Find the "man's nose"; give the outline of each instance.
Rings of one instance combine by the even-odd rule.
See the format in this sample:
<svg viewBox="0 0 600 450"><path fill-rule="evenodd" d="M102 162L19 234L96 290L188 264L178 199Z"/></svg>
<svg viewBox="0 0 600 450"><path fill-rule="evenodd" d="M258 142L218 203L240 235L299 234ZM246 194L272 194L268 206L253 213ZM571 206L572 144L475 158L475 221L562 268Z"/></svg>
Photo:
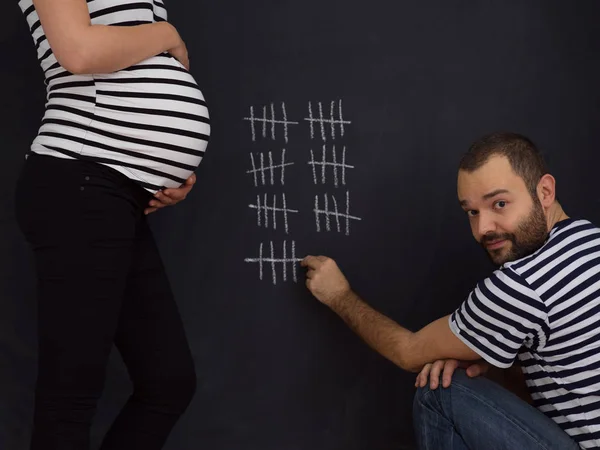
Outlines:
<svg viewBox="0 0 600 450"><path fill-rule="evenodd" d="M492 233L496 231L496 225L493 219L489 215L480 213L478 219L478 233L480 237L480 241L486 234Z"/></svg>

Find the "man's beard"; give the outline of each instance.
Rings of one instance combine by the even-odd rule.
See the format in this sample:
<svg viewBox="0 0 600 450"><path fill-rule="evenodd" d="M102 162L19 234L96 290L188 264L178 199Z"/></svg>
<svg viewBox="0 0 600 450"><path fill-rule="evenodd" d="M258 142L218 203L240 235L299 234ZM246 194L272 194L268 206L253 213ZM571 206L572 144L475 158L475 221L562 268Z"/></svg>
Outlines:
<svg viewBox="0 0 600 450"><path fill-rule="evenodd" d="M533 253L541 247L545 242L548 235L547 222L541 205L535 198L531 213L524 219L520 222L515 233L494 233L486 234L481 240L481 244L494 264L500 266L506 262L518 260ZM488 250L485 244L500 240L506 240L511 242L510 248L506 250L505 246L498 249Z"/></svg>

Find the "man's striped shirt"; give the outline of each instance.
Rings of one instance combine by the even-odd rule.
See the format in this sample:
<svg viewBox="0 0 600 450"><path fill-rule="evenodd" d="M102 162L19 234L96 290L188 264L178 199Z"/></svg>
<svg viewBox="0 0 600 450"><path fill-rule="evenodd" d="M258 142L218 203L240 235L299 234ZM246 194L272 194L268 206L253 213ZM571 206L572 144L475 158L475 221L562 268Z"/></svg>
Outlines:
<svg viewBox="0 0 600 450"><path fill-rule="evenodd" d="M530 256L505 264L488 278L478 284L466 300L450 317L450 328L463 342L493 365L503 368L511 366L518 355L534 405L557 423L583 448L600 448L600 229L586 220L567 219L556 224L542 247Z"/></svg>

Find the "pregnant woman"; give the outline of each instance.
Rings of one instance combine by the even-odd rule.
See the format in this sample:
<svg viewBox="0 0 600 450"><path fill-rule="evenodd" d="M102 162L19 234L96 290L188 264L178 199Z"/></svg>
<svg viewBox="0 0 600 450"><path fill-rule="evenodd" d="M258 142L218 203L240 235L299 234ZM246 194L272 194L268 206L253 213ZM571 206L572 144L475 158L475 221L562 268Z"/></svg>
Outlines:
<svg viewBox="0 0 600 450"><path fill-rule="evenodd" d="M167 14L162 0L22 0L18 1L29 25L47 86L47 104L41 126L25 162L16 188L16 218L33 251L37 278L38 320L38 371L31 450L86 450L90 448L90 426L104 385L106 365L113 342L119 350L133 383L133 392L102 442L101 450L159 450L194 395L196 380L194 365L181 320L159 253L147 222L147 214L163 206L174 204L186 197L195 180L193 172L202 159L211 129L203 96L190 72L186 47L175 28L167 22Z"/></svg>

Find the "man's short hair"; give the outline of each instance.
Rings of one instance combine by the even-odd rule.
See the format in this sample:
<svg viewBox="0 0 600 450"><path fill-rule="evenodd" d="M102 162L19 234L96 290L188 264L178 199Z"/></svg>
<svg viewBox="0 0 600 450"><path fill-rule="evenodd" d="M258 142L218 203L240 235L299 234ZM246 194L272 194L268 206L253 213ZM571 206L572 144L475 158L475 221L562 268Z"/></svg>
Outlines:
<svg viewBox="0 0 600 450"><path fill-rule="evenodd" d="M533 198L537 199L537 186L542 176L548 173L544 160L540 152L532 141L523 135L506 132L496 132L482 137L473 143L467 152L463 155L458 169L472 172L480 168L493 156L503 156L507 158L513 171L524 180L527 188Z"/></svg>

